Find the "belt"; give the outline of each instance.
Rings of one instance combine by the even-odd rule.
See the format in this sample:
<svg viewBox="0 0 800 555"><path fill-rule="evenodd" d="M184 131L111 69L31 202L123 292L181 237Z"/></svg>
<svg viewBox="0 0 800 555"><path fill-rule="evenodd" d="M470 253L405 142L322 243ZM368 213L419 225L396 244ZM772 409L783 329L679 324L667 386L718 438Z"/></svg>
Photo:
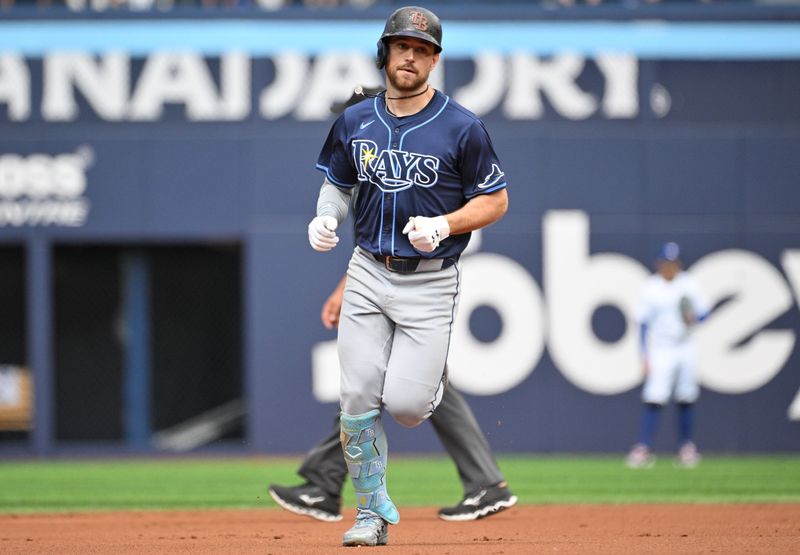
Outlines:
<svg viewBox="0 0 800 555"><path fill-rule="evenodd" d="M450 257L429 259L421 258L410 258L389 256L370 253L374 259L382 264L388 271L405 274L419 272L436 271L444 269L454 265L459 260L459 255Z"/></svg>

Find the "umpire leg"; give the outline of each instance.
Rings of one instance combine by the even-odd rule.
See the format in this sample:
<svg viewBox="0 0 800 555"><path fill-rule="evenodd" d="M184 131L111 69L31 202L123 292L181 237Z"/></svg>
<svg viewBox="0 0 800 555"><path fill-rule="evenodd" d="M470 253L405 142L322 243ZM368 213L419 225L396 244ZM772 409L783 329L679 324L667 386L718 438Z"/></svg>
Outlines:
<svg viewBox="0 0 800 555"><path fill-rule="evenodd" d="M465 494L502 482L504 478L499 469L486 439L468 404L461 394L449 385L445 390L441 402L430 417L431 423L437 435L456 466L464 489Z"/></svg>
<svg viewBox="0 0 800 555"><path fill-rule="evenodd" d="M337 412L334 427L329 435L313 447L307 454L298 470L298 474L309 482L319 487L330 495L337 498L341 496L341 491L347 472L347 467L343 457L340 439L340 426L339 413Z"/></svg>
<svg viewBox="0 0 800 555"><path fill-rule="evenodd" d="M313 447L306 456L297 473L305 479L307 483L295 486L284 486L271 483L268 489L270 495L282 508L299 515L307 516L323 521L334 522L342 519L341 510L341 491L347 468L342 456L339 432L340 419L337 411L334 429L331 434Z"/></svg>

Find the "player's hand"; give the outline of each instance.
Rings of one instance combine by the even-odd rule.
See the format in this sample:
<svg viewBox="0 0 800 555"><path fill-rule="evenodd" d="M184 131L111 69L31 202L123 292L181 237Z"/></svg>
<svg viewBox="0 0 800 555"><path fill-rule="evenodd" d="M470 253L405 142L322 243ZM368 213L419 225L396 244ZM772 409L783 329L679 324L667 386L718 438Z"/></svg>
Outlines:
<svg viewBox="0 0 800 555"><path fill-rule="evenodd" d="M313 249L319 252L328 252L338 244L339 239L335 232L338 225L337 220L331 216L317 216L309 222L308 231L309 243Z"/></svg>
<svg viewBox="0 0 800 555"><path fill-rule="evenodd" d="M328 298L323 305L321 312L321 320L325 328L329 329L333 329L338 327L343 301L343 296L345 281L345 279L342 279L337 287Z"/></svg>
<svg viewBox="0 0 800 555"><path fill-rule="evenodd" d="M321 320L325 328L330 329L338 328L338 326L342 303L341 296L331 295L323 305L321 313Z"/></svg>
<svg viewBox="0 0 800 555"><path fill-rule="evenodd" d="M428 253L433 251L439 246L440 242L448 237L450 233L450 227L445 216L438 216L433 218L418 216L416 217L411 217L403 230L403 234L407 234L412 245L417 251Z"/></svg>

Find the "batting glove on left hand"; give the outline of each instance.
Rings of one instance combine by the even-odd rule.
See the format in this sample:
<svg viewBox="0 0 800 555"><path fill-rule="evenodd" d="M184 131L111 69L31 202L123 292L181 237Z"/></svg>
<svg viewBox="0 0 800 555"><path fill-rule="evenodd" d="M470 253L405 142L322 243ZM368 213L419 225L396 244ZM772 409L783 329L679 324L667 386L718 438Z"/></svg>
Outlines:
<svg viewBox="0 0 800 555"><path fill-rule="evenodd" d="M408 222L403 230L403 234L407 234L412 245L417 251L428 253L434 251L444 239L448 237L450 233L450 227L445 216L438 216L433 218L418 216L410 218Z"/></svg>
<svg viewBox="0 0 800 555"><path fill-rule="evenodd" d="M339 240L335 232L338 225L337 220L331 216L317 216L309 223L308 230L309 242L313 249L319 252L325 252L329 251L337 245Z"/></svg>

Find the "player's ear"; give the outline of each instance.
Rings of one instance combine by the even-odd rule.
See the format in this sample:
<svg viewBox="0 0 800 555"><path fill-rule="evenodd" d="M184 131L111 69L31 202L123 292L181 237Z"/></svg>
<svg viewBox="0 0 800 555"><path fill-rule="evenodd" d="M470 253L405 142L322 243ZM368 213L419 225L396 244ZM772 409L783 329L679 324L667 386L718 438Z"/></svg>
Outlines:
<svg viewBox="0 0 800 555"><path fill-rule="evenodd" d="M431 71L435 68L438 63L440 56L440 55L441 54L437 53L433 55L432 60L431 67Z"/></svg>

